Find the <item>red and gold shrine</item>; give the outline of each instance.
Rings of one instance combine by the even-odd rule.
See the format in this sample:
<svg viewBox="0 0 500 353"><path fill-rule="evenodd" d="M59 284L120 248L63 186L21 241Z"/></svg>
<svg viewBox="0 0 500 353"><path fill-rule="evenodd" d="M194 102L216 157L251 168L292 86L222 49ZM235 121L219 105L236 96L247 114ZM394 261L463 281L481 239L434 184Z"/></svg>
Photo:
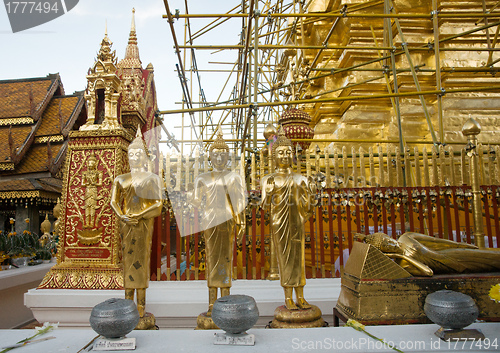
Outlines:
<svg viewBox="0 0 500 353"><path fill-rule="evenodd" d="M38 288L43 289L123 289L123 273L121 261L121 242L119 232L119 222L110 205L111 189L114 178L129 171L127 149L138 127L144 132L156 126L154 113L157 109L153 70L152 64L142 70L133 18L125 57L118 63L111 41L106 33L93 66L89 69L85 94L88 112L86 123L77 131L71 132L66 157L63 179L63 188L61 200L61 211L56 232L59 236L57 263L46 275Z"/></svg>
<svg viewBox="0 0 500 353"><path fill-rule="evenodd" d="M111 186L115 177L128 171L127 148L132 138L124 128L115 130L77 131L71 133L68 153L64 171L62 202L62 213L59 220L59 239L57 264L47 274L38 288L42 289L55 288L78 289L122 289L124 285L121 264L121 247L118 229L119 225L118 220L110 205L110 196Z"/></svg>
<svg viewBox="0 0 500 353"><path fill-rule="evenodd" d="M311 139L314 135L314 130L308 125L311 121L311 117L304 111L299 109L294 108L290 108L284 111L278 122L283 127L286 137L290 139ZM308 142L303 141L299 142L293 142L294 146L300 145L303 150L307 150L312 142Z"/></svg>

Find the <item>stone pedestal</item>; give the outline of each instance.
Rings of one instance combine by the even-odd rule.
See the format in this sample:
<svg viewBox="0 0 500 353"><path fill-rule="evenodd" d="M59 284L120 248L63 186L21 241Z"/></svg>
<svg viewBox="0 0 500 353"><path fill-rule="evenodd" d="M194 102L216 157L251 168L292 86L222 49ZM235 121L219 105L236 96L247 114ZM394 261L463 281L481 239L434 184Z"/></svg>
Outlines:
<svg viewBox="0 0 500 353"><path fill-rule="evenodd" d="M321 327L325 326L325 322L322 318L322 314L320 309L316 306L312 304L310 309L305 309L291 310L287 309L285 305L277 307L274 313L274 318L270 325L271 328L306 328Z"/></svg>
<svg viewBox="0 0 500 353"><path fill-rule="evenodd" d="M155 316L151 313L150 312L146 312L144 316L145 317L140 318L139 322L135 329L138 330L153 330L157 329L156 324L156 320Z"/></svg>
<svg viewBox="0 0 500 353"><path fill-rule="evenodd" d="M110 130L76 131L71 133L64 172L59 229L60 238L57 256L57 264L47 274L38 288L43 289L123 289L123 276L121 264L121 245L118 226L118 219L110 206L111 187L115 177L126 172L128 168L127 148L132 138L124 129Z"/></svg>

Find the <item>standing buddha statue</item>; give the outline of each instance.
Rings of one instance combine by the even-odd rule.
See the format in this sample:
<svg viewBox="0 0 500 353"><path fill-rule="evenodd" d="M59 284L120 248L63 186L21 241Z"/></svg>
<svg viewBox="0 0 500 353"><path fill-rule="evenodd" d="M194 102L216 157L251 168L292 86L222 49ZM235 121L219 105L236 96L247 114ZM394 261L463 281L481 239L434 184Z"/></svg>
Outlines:
<svg viewBox="0 0 500 353"><path fill-rule="evenodd" d="M198 319L198 328L212 328L211 315L213 305L217 298L217 292L220 288L220 296L222 297L230 294L233 262L233 251L236 226L239 239L245 231L245 208L246 204L245 185L240 175L226 169L229 158L229 148L223 139L220 128L217 137L209 149L210 161L213 167L213 171L204 173L198 176L194 183L194 204L198 208L201 218L200 226L203 231L205 241L206 267L205 271L209 293L209 308L207 313L201 314Z"/></svg>
<svg viewBox="0 0 500 353"><path fill-rule="evenodd" d="M136 137L128 148L129 163L131 172L117 176L113 182L111 194L111 206L120 220L120 233L122 240L124 275L125 298L134 300L134 293L137 292L137 307L141 318L137 329L149 329L155 327L155 320L153 314L145 313L146 291L149 285L151 252L154 218L161 214L162 206L161 180L158 175L148 171L148 157L146 147L139 128Z"/></svg>

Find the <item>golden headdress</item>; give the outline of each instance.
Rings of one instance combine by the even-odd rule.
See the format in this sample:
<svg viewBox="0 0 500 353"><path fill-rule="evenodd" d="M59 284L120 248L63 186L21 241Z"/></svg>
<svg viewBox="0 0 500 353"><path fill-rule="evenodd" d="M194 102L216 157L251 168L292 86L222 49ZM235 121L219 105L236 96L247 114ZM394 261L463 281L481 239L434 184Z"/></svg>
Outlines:
<svg viewBox="0 0 500 353"><path fill-rule="evenodd" d="M138 126L137 129L136 137L135 138L130 145L129 144L128 150L135 149L143 149L148 157L149 157L149 152L145 142L142 136L140 126Z"/></svg>
<svg viewBox="0 0 500 353"><path fill-rule="evenodd" d="M383 233L377 232L379 233L367 234L368 235L356 233L354 239L357 240L361 240L361 241L371 245L378 249L382 251L385 249L386 245L389 241L390 237L387 235Z"/></svg>
<svg viewBox="0 0 500 353"><path fill-rule="evenodd" d="M272 155L274 160L276 157L276 149L279 147L283 146L287 146L293 149L293 146L291 140L286 137L284 132L283 127L280 127L278 132L278 136L276 141L273 143L272 148Z"/></svg>
<svg viewBox="0 0 500 353"><path fill-rule="evenodd" d="M213 149L220 149L224 150L229 151L229 148L225 141L224 141L222 132L220 127L219 127L216 138L212 144L209 149L209 152L212 152Z"/></svg>
<svg viewBox="0 0 500 353"><path fill-rule="evenodd" d="M94 151L92 151L87 158L87 162L91 160L95 160L93 161L97 162L97 158Z"/></svg>

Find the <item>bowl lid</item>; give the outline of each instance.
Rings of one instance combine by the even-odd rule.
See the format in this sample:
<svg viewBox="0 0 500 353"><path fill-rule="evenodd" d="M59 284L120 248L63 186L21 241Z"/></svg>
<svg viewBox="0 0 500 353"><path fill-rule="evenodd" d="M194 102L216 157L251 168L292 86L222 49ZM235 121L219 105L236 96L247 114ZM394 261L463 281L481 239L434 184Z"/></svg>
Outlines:
<svg viewBox="0 0 500 353"><path fill-rule="evenodd" d="M217 299L216 303L219 305L234 305L251 304L255 304L255 301L253 297L246 295L226 295L228 296L221 297Z"/></svg>
<svg viewBox="0 0 500 353"><path fill-rule="evenodd" d="M107 300L98 304L93 308L91 312L91 316L96 317L117 317L131 313L137 310L134 301L129 299L115 298L111 298Z"/></svg>
<svg viewBox="0 0 500 353"><path fill-rule="evenodd" d="M425 300L425 303L428 304L441 307L455 308L464 307L475 306L475 302L470 296L463 293L453 291L449 290L441 290L436 292L435 292L428 295Z"/></svg>

